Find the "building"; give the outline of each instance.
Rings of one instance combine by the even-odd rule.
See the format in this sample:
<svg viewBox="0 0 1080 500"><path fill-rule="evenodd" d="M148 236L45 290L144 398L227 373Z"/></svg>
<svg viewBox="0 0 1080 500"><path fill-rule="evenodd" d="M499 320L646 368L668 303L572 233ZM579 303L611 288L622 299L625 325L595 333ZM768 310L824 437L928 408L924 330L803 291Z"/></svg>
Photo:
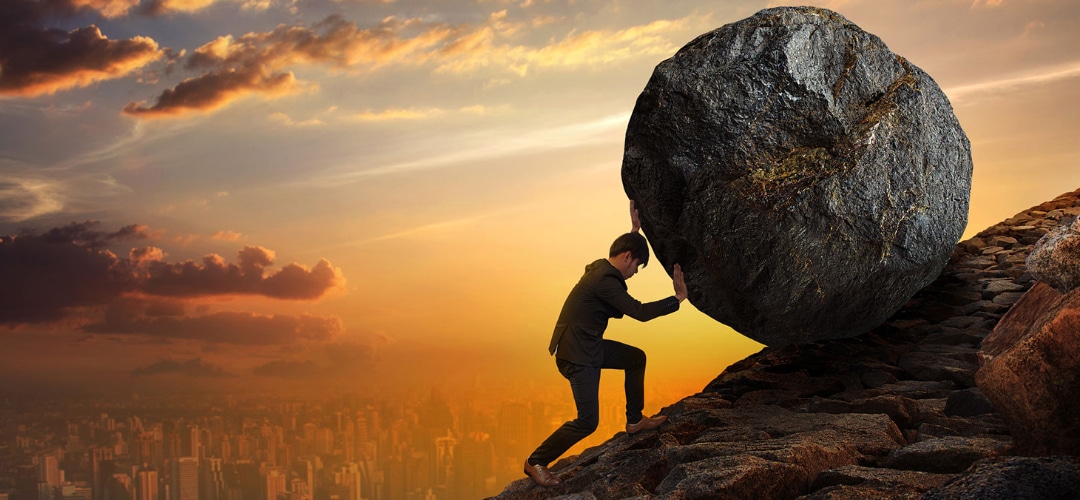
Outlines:
<svg viewBox="0 0 1080 500"><path fill-rule="evenodd" d="M134 500L159 500L159 481L157 469L144 467L137 472L135 483Z"/></svg>
<svg viewBox="0 0 1080 500"><path fill-rule="evenodd" d="M195 457L180 457L173 461L171 498L168 500L199 500L199 460Z"/></svg>

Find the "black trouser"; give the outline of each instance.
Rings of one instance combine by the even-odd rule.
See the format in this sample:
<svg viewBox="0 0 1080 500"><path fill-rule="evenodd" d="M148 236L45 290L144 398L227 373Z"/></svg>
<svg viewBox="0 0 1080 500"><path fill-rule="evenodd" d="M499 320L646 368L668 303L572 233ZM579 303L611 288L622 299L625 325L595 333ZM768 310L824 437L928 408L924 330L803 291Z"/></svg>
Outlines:
<svg viewBox="0 0 1080 500"><path fill-rule="evenodd" d="M618 369L625 370L626 415L628 423L636 423L641 420L644 403L644 381L646 358L644 351L638 348L610 340L603 340L604 360L602 367L593 367L580 365L561 359L555 359L560 373L569 380L577 410L577 418L562 425L536 449L528 459L529 464L547 466L575 444L595 431L599 422L599 406L598 393L601 369Z"/></svg>

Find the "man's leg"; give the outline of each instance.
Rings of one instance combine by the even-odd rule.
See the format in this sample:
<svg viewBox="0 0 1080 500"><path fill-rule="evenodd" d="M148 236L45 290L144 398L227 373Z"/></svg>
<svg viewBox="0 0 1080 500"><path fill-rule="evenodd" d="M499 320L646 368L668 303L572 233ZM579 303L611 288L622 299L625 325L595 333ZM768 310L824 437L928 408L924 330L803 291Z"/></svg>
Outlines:
<svg viewBox="0 0 1080 500"><path fill-rule="evenodd" d="M595 431L599 421L599 411L598 392L601 369L575 364L557 358L560 373L570 381L577 412L577 418L562 425L534 451L527 461L531 465L548 465L575 444Z"/></svg>
<svg viewBox="0 0 1080 500"><path fill-rule="evenodd" d="M604 364L602 368L609 369L620 369L625 370L625 377L624 386L626 401L626 412L627 424L635 424L643 418L642 412L644 405L644 382L646 362L646 355L641 349L612 340L603 340L604 358Z"/></svg>

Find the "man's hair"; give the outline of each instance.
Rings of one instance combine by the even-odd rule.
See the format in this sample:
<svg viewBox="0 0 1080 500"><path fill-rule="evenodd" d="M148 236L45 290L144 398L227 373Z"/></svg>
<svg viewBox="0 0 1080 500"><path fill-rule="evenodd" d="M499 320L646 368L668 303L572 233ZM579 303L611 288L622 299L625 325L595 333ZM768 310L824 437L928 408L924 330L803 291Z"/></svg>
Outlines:
<svg viewBox="0 0 1080 500"><path fill-rule="evenodd" d="M644 236L637 232L623 234L614 240L609 252L609 257L613 257L627 251L631 251L631 257L640 260L642 266L648 265L650 254L648 244Z"/></svg>

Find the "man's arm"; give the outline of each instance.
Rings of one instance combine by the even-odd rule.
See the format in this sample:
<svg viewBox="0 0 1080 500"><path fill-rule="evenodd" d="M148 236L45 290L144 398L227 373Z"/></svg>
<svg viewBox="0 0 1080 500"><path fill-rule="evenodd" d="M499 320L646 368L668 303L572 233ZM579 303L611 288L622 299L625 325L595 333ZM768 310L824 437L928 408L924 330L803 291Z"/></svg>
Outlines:
<svg viewBox="0 0 1080 500"><path fill-rule="evenodd" d="M617 309L624 314L640 321L647 321L663 315L669 314L678 310L680 301L676 295L658 301L643 303L630 296L626 290L624 284L614 277L609 276L600 280L597 286L597 296Z"/></svg>

